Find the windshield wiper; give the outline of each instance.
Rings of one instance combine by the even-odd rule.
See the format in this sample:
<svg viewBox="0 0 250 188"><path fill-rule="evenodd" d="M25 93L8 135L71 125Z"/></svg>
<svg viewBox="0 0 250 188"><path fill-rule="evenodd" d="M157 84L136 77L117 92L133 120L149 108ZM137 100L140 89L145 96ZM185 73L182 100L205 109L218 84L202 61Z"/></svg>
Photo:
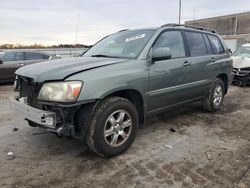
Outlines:
<svg viewBox="0 0 250 188"><path fill-rule="evenodd" d="M94 54L96 55L91 55L91 57L100 57L113 58L120 58L116 56L112 56L100 54Z"/></svg>

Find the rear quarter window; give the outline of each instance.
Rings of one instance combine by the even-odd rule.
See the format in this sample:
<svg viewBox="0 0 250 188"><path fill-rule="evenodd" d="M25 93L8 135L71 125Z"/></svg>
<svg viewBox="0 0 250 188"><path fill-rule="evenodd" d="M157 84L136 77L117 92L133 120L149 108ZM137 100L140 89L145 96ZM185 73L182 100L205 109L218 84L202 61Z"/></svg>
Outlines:
<svg viewBox="0 0 250 188"><path fill-rule="evenodd" d="M202 56L207 55L207 51L205 42L201 33L188 31L185 31L185 34L187 41L190 52L190 55L193 56Z"/></svg>
<svg viewBox="0 0 250 188"><path fill-rule="evenodd" d="M212 35L208 35L208 37L210 41L212 48L213 54L224 54L225 52L225 50L220 40L217 36Z"/></svg>

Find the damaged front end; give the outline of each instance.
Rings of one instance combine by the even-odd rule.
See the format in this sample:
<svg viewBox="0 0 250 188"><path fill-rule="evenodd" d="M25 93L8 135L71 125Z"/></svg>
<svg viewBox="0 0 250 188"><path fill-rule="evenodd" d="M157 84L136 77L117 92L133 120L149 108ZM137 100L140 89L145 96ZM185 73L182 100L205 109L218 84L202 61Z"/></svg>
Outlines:
<svg viewBox="0 0 250 188"><path fill-rule="evenodd" d="M234 84L237 84L241 86L246 86L244 85L250 84L250 67L248 68L233 68L233 72L234 76L233 81Z"/></svg>
<svg viewBox="0 0 250 188"><path fill-rule="evenodd" d="M79 129L75 124L75 115L82 105L77 103L71 104L63 104L55 102L48 102L38 101L38 96L40 91L42 87L42 83L36 83L30 78L18 76L15 81L14 88L15 86L15 97L11 97L10 99L12 106L15 110L18 113L28 121L31 126L38 126L43 128L51 132L53 132L59 135L63 135L73 137L83 137L82 133Z"/></svg>

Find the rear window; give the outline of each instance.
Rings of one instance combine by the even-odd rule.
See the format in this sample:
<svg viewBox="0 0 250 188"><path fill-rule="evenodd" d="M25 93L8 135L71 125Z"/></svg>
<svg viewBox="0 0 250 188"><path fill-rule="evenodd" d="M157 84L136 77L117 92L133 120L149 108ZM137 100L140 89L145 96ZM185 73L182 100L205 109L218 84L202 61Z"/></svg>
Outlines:
<svg viewBox="0 0 250 188"><path fill-rule="evenodd" d="M201 33L193 32L188 32L190 31L186 32L185 33L188 44L190 52L190 55L193 56L202 56L207 55L207 51L206 47L205 42Z"/></svg>
<svg viewBox="0 0 250 188"><path fill-rule="evenodd" d="M208 37L210 41L212 47L213 53L214 54L222 54L226 51L225 50L218 37L213 35L208 35Z"/></svg>
<svg viewBox="0 0 250 188"><path fill-rule="evenodd" d="M47 59L50 57L44 54L30 52L26 52L26 60L30 60L43 59Z"/></svg>

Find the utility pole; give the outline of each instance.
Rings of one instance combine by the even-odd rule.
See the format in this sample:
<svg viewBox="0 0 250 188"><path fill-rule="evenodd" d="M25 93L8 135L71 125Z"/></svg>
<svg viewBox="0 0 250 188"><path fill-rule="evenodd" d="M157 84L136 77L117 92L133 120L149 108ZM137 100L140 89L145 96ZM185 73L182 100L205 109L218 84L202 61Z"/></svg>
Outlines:
<svg viewBox="0 0 250 188"><path fill-rule="evenodd" d="M77 21L76 29L75 42L74 51L74 55L72 56L75 56L76 55L75 50L77 44L78 32L79 22L80 18L80 14L78 14Z"/></svg>
<svg viewBox="0 0 250 188"><path fill-rule="evenodd" d="M80 14L78 14L77 22L76 29L75 42L75 46L77 44L78 30L79 24Z"/></svg>
<svg viewBox="0 0 250 188"><path fill-rule="evenodd" d="M179 0L179 19L178 23L180 24L181 20L181 0Z"/></svg>
<svg viewBox="0 0 250 188"><path fill-rule="evenodd" d="M237 31L238 23L238 14L236 14L235 17L235 24L234 35L237 35Z"/></svg>

